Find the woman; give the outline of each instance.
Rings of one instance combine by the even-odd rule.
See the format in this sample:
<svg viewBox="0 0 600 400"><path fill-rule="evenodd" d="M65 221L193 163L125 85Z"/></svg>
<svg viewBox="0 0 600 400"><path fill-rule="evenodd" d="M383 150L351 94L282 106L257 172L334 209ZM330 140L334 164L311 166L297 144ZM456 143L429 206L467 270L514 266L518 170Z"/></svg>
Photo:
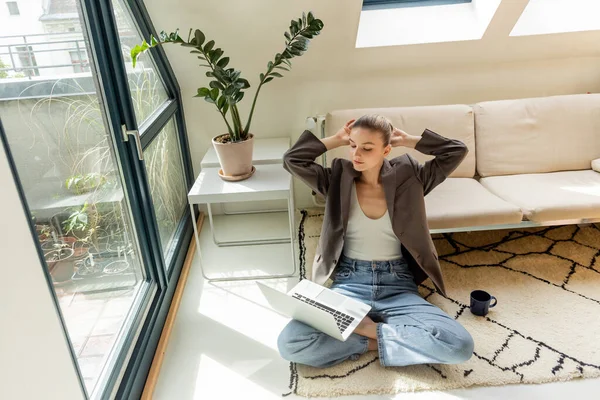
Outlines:
<svg viewBox="0 0 600 400"><path fill-rule="evenodd" d="M319 139L309 131L304 132L294 146L284 154L284 168L327 199L323 226L313 265L312 281L322 285L330 276L333 281L331 289L370 305L372 309L349 338L342 342L293 319L279 335L278 346L281 356L287 360L316 367L328 367L349 359L356 359L368 350L378 350L381 366L402 366L427 363L455 364L469 360L473 351L473 338L457 321L419 295L417 285L429 276L439 293L446 295L439 262L428 228L423 197L444 180L464 159L468 151L464 143L444 137L426 129L421 136L413 136L393 127L389 120L379 115L365 115L358 119L349 121L334 136ZM314 160L329 149L350 145L349 160L335 158L327 169ZM412 148L436 157L422 164L406 153L391 160L386 159L392 148L400 146Z"/></svg>

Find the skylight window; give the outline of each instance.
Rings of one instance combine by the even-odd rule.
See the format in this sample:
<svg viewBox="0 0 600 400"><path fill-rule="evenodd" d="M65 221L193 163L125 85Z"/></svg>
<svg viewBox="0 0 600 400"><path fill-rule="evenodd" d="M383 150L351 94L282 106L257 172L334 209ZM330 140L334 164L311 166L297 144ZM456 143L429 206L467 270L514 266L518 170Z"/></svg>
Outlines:
<svg viewBox="0 0 600 400"><path fill-rule="evenodd" d="M600 30L600 1L596 0L530 0L521 16L511 32L510 36L520 36L596 30Z"/></svg>
<svg viewBox="0 0 600 400"><path fill-rule="evenodd" d="M499 5L501 0L448 1L444 0L423 0L416 2L412 0L364 0L363 7L360 17L356 43L356 48L432 43L460 41L481 39ZM410 7L401 5L407 5L413 3Z"/></svg>

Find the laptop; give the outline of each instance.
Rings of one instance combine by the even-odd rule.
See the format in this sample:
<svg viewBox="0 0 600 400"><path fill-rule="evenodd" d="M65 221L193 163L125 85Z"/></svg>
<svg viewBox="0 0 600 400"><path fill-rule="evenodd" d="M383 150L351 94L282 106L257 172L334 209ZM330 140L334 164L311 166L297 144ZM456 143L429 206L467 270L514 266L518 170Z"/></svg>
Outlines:
<svg viewBox="0 0 600 400"><path fill-rule="evenodd" d="M289 317L302 322L338 340L343 341L347 339L370 310L371 306L331 290L306 279L300 282L286 294L270 287L260 282L256 282L270 305L279 312Z"/></svg>

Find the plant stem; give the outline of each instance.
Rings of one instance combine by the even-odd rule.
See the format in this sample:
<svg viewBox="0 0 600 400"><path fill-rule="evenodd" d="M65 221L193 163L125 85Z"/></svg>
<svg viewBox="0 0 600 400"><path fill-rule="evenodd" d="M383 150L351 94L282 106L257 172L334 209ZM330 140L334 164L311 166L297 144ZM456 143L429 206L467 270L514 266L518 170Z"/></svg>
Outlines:
<svg viewBox="0 0 600 400"><path fill-rule="evenodd" d="M239 141L241 138L241 132L242 134L241 128L242 124L241 123L238 109L236 104L233 104L230 108L234 122L235 126L235 130L234 137L232 137L232 141Z"/></svg>
<svg viewBox="0 0 600 400"><path fill-rule="evenodd" d="M250 112L248 118L248 120L243 132L244 135L248 134L248 131L250 126L258 95L262 86L270 73L272 72L275 66L281 64L281 58L280 61L276 63L274 63L272 67L268 69L266 74L264 75L263 79L260 83L255 94ZM286 44L286 50L289 43L292 43L295 38L301 34L304 30L299 30Z"/></svg>
<svg viewBox="0 0 600 400"><path fill-rule="evenodd" d="M219 108L218 110L219 112L222 116L227 126L230 137L233 133L233 131L231 127L226 118L225 112L224 114Z"/></svg>
<svg viewBox="0 0 600 400"><path fill-rule="evenodd" d="M247 136L248 132L251 122L254 110L258 95L262 86L264 82L264 79L259 85L255 94L250 113L249 114L246 126L244 129L243 133Z"/></svg>

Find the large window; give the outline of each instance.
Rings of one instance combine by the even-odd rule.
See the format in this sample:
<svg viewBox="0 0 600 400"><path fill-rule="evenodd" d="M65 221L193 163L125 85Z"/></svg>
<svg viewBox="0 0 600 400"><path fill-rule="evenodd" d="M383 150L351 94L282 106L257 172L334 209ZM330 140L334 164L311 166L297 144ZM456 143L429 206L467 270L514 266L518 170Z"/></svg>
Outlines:
<svg viewBox="0 0 600 400"><path fill-rule="evenodd" d="M138 398L166 313L191 235L191 223L186 197L192 178L178 87L161 50L152 49L134 69L129 54L131 47L150 36L150 24L140 2L132 0L47 0L44 7L22 8L19 21L12 25L0 24L0 117L17 183L24 194L23 200L43 258L39 260L50 281L80 374L81 382L89 398L107 398L118 391L120 398ZM7 2L9 9L16 7L16 2Z"/></svg>

